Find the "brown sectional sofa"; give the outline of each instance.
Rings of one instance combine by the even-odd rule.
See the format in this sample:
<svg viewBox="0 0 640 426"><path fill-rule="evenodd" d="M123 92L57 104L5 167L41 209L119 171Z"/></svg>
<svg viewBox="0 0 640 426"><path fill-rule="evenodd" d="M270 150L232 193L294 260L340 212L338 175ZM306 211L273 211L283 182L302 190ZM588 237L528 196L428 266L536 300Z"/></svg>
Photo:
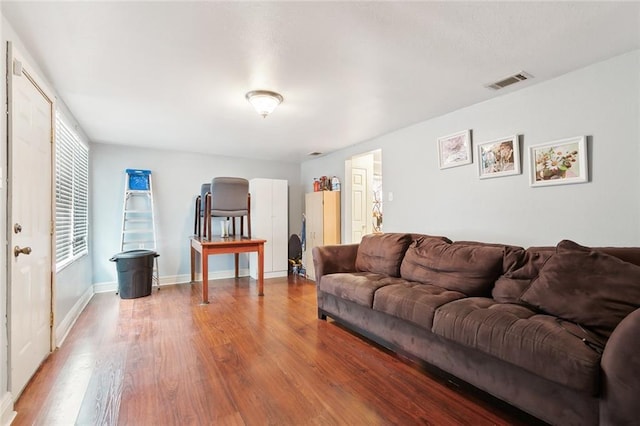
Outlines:
<svg viewBox="0 0 640 426"><path fill-rule="evenodd" d="M434 366L548 423L562 425L640 425L640 248L587 248L566 240L553 247L522 247L474 242L452 242L444 237L394 233L365 236L360 244L317 247L313 249L317 286L318 317L322 319L329 317L395 351Z"/></svg>

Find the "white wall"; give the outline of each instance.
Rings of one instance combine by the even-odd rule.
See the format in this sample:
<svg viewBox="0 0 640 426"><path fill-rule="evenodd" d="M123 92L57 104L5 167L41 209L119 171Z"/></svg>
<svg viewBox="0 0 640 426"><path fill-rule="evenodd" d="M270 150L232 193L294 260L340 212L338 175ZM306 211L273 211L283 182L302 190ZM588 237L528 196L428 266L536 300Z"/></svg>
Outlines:
<svg viewBox="0 0 640 426"><path fill-rule="evenodd" d="M418 232L445 235L454 240L480 240L523 245L553 245L565 237L587 245L640 245L640 51L634 51L539 84L417 124L302 164L301 176L305 191L310 191L313 177L334 174L344 179L344 161L354 155L378 148L382 149L384 201L384 232ZM532 145L579 135L588 135L590 182L582 184L530 188L528 175L528 148ZM523 175L479 180L475 143L521 133L523 165ZM436 138L465 129L473 129L474 161L472 165L440 170L438 165ZM388 201L388 192L393 192L393 201Z"/></svg>
<svg viewBox="0 0 640 426"><path fill-rule="evenodd" d="M201 183L210 182L214 176L233 176L247 178L271 178L288 180L289 190L289 233L300 233L301 207L300 166L294 163L272 162L162 150L145 149L94 143L91 147L91 185L93 265L93 279L96 284L113 283L117 282L116 265L107 259L120 251L121 220L126 168L149 169L152 173L157 232L157 248L161 283L189 281L190 265L189 238L193 234L194 206L195 197L199 194ZM221 275L230 276L233 269L233 255L211 256L209 261L212 278ZM248 258L244 254L240 268L248 269ZM214 225L214 232L220 229Z"/></svg>

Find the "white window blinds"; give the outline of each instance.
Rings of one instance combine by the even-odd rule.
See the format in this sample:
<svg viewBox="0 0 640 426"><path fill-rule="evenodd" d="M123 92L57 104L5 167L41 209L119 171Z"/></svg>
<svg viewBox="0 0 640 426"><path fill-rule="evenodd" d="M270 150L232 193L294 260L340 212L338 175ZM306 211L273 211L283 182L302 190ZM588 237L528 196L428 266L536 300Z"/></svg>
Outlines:
<svg viewBox="0 0 640 426"><path fill-rule="evenodd" d="M82 143L77 135L64 121L58 112L56 118L56 155L55 161L56 183L55 187L56 207L56 269L58 270L67 265L88 252L88 148Z"/></svg>

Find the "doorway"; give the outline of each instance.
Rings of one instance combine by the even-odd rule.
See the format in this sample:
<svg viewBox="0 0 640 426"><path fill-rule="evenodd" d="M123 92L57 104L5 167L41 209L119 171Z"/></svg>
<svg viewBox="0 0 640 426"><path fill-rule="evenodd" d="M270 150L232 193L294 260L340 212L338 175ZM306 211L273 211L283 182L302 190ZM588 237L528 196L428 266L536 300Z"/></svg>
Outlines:
<svg viewBox="0 0 640 426"><path fill-rule="evenodd" d="M345 225L345 233L349 243L359 243L363 236L368 234L382 232L383 228L382 181L382 153L380 149L351 157L345 163L345 215L347 219Z"/></svg>
<svg viewBox="0 0 640 426"><path fill-rule="evenodd" d="M54 103L52 93L38 78L32 68L9 42L7 47L8 119L7 135L8 155L7 232L8 246L7 261L9 345L9 387L13 397L17 398L39 366L52 350L53 315L52 309L53 265L52 247L53 235L53 198L52 177L54 121Z"/></svg>

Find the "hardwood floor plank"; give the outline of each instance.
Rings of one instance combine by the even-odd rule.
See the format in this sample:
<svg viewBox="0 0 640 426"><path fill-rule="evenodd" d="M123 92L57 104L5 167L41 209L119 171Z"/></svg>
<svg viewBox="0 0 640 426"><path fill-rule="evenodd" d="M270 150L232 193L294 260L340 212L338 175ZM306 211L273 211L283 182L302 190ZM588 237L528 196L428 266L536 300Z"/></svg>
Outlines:
<svg viewBox="0 0 640 426"><path fill-rule="evenodd" d="M104 350L100 355L94 367L94 373L90 380L77 417L77 424L88 425L106 424L111 425L117 424L122 392L125 359L127 351L127 343L121 343Z"/></svg>
<svg viewBox="0 0 640 426"><path fill-rule="evenodd" d="M38 424L59 425L65 425L74 424L87 390L92 375L95 362L92 354L81 353L70 356L67 362L61 366L60 373L52 388L58 391L48 392L48 397L47 404L43 406L40 414L34 423Z"/></svg>
<svg viewBox="0 0 640 426"><path fill-rule="evenodd" d="M363 424L486 425L525 424L521 419L472 395L453 388L445 382L330 321L318 321L316 314L316 291L314 283L298 278L265 280L265 297L258 297L255 281L243 278L211 281L209 291L210 305L200 305L201 285L165 286L148 297L125 300L111 294L98 294L90 301L63 345L44 362L16 404L17 416L13 425L100 424L143 425L359 425Z"/></svg>

